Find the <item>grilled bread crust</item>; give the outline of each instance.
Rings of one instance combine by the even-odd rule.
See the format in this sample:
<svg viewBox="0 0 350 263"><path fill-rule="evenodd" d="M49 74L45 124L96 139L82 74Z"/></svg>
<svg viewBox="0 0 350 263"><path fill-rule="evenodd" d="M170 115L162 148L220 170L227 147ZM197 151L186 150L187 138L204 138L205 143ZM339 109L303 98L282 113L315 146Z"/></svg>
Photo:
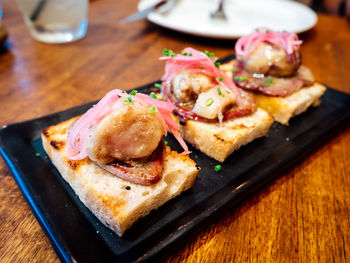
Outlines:
<svg viewBox="0 0 350 263"><path fill-rule="evenodd" d="M258 108L256 112L250 115L223 122L222 127L217 123L209 123L189 120L181 127L181 131L184 138L195 147L207 155L221 162L222 162L234 151L247 144L255 139L266 135L273 122L273 118L268 113L263 110Z"/></svg>
<svg viewBox="0 0 350 263"><path fill-rule="evenodd" d="M194 161L187 156L179 154L167 147L162 177L160 181L150 186L139 185L126 181L115 176L97 166L88 158L76 161L67 159L65 152L65 146L67 138L67 131L72 122L78 118L76 117L45 129L42 133L42 142L44 148L51 160L62 176L70 185L80 199L100 221L120 236L135 222L140 218L146 215L152 210L157 208L182 192L192 187L197 174L199 170Z"/></svg>
<svg viewBox="0 0 350 263"><path fill-rule="evenodd" d="M313 85L308 87L304 87L290 95L285 97L278 97L268 96L263 94L251 93L255 98L258 106L266 111L278 122L284 125L288 125L289 121L292 117L300 114L304 112L311 106L318 106L321 102L320 98L326 90L326 87L318 83L314 83ZM227 75L232 78L233 61L227 63L220 66L221 69L226 72Z"/></svg>
<svg viewBox="0 0 350 263"><path fill-rule="evenodd" d="M265 110L278 122L284 125L288 125L289 121L292 117L300 114L304 112L311 106L315 107L320 105L321 101L321 97L326 90L326 87L318 83L315 83L311 86L303 88L286 97L274 97L268 96L261 94L254 94L258 106Z"/></svg>

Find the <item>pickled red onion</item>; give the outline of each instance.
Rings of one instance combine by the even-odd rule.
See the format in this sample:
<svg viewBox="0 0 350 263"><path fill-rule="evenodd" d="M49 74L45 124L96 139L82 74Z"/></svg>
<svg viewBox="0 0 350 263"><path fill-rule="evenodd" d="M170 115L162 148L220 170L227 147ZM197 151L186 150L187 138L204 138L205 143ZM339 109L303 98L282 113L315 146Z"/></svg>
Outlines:
<svg viewBox="0 0 350 263"><path fill-rule="evenodd" d="M178 54L175 56L165 56L158 58L161 60L166 60L165 72L161 79L165 82L163 85L163 93L167 94L166 99L174 104L175 102L169 98L170 92L171 80L179 73L184 70L191 72L201 73L214 78L216 83L214 84L223 86L227 91L235 93L237 106L240 112L248 112L252 113L256 107L255 99L248 93L236 86L233 81L229 78L225 72L220 69L214 64L218 58L214 57L210 57L206 54L197 50L188 47L183 50L183 52L191 55ZM188 116L192 116L187 111L176 105L175 109L178 114L182 116L184 112ZM222 113L219 112L219 119L220 125L222 120ZM242 109L249 110L251 111L242 111Z"/></svg>
<svg viewBox="0 0 350 263"><path fill-rule="evenodd" d="M257 46L259 44L263 42L278 46L283 48L288 55L291 55L294 51L298 50L302 42L295 33L289 32L281 32L268 30L259 30L248 35L242 37L238 39L235 46L236 56L242 56L250 54Z"/></svg>
<svg viewBox="0 0 350 263"><path fill-rule="evenodd" d="M130 94L124 93L120 90L116 89L109 92L95 105L90 109L79 119L75 122L70 130L69 129L66 147L66 154L69 159L74 160L80 160L86 158L87 156L86 146L91 129L103 119L110 112L117 107L121 106L121 98L131 97L135 101L136 101L147 106L155 106L157 109L157 117L159 117L164 127L165 136L168 128L174 135L184 150L183 154L189 154L190 152L185 142L180 135L179 128L171 117L174 106L170 103L151 98L147 95L138 93L134 96Z"/></svg>

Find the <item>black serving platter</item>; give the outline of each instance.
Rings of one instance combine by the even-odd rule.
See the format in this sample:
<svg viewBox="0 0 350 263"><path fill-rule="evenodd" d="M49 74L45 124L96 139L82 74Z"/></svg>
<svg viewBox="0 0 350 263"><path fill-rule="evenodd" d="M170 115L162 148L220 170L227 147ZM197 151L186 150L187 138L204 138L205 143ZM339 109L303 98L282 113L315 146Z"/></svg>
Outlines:
<svg viewBox="0 0 350 263"><path fill-rule="evenodd" d="M0 150L26 200L51 242L60 259L64 262L108 262L157 261L190 238L195 233L208 224L227 209L277 175L284 169L301 158L343 126L349 124L350 114L350 95L328 88L319 107L311 108L306 112L292 119L289 126L284 126L274 123L266 137L255 140L232 154L223 164L221 172L214 172L214 166L219 163L191 147L192 154L190 155L201 168L193 187L140 220L127 231L121 239L106 227L83 205L70 187L61 177L46 155L41 145L40 133L45 128L83 113L96 102L88 104L36 119L3 127L0 131ZM171 134L166 138L173 149L181 151L180 147ZM154 83L138 88L139 92L148 93L154 89Z"/></svg>

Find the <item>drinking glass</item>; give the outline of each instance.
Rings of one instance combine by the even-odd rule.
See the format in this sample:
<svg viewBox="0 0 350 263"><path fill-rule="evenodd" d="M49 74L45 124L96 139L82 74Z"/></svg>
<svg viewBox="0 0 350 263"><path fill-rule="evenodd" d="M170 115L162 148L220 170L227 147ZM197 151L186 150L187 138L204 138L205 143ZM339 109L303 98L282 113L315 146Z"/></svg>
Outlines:
<svg viewBox="0 0 350 263"><path fill-rule="evenodd" d="M8 34L6 28L3 26L2 21L2 11L1 0L0 1L0 49L2 48L5 43L7 39Z"/></svg>
<svg viewBox="0 0 350 263"><path fill-rule="evenodd" d="M19 6L23 14L25 22L29 28L31 34L33 38L39 41L49 43L64 43L73 41L81 38L85 36L87 28L87 20L88 0L17 0Z"/></svg>

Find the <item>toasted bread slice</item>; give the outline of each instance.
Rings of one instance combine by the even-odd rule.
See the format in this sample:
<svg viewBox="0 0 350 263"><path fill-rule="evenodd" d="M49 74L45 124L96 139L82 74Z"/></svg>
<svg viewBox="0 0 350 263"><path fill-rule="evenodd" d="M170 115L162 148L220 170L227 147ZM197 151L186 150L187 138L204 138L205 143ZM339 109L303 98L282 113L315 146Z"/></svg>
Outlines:
<svg viewBox="0 0 350 263"><path fill-rule="evenodd" d="M197 174L199 170L193 160L187 156L181 155L167 147L162 178L159 182L149 186L134 184L119 178L102 169L93 163L88 158L78 161L68 160L65 153L65 145L67 137L67 131L69 126L77 118L74 118L54 126L49 127L43 131L42 136L43 147L54 164L64 179L68 182L85 206L89 208L96 217L120 236L136 221L147 214L152 210L157 208L172 198L184 191L192 187Z"/></svg>
<svg viewBox="0 0 350 263"><path fill-rule="evenodd" d="M311 86L303 88L286 97L275 97L269 96L262 94L252 93L255 97L257 102L257 106L265 110L278 122L284 125L288 125L290 118L291 118L304 112L311 106L318 106L321 102L320 98L326 90L326 87L318 83L315 83ZM232 78L233 61L230 62L222 65L219 67L224 71L225 71L228 76Z"/></svg>
<svg viewBox="0 0 350 263"><path fill-rule="evenodd" d="M222 127L217 123L208 123L189 120L181 127L181 131L184 138L186 140L202 152L218 161L222 162L234 151L255 139L266 135L273 122L273 118L268 113L263 110L258 108L256 112L250 115L223 122Z"/></svg>
<svg viewBox="0 0 350 263"><path fill-rule="evenodd" d="M286 97L273 97L261 94L254 94L258 106L265 110L278 122L284 125L288 125L290 118L291 118L304 112L311 106L318 106L321 102L320 98L326 90L326 87L315 82L312 86L306 87L303 88Z"/></svg>

